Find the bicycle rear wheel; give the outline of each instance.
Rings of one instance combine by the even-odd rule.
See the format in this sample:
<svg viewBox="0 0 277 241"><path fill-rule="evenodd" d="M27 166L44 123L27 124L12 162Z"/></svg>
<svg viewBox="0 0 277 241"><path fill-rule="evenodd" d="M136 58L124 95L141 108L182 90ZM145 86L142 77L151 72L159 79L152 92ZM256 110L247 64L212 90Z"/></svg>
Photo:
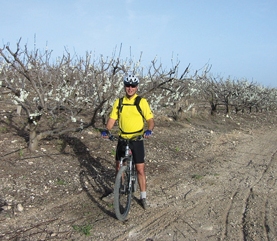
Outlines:
<svg viewBox="0 0 277 241"><path fill-rule="evenodd" d="M118 220L123 221L127 218L130 208L132 196L132 191L131 189L130 191L128 186L130 178L130 174L127 168L127 166L122 166L118 172L116 178L114 192L114 207L116 216Z"/></svg>

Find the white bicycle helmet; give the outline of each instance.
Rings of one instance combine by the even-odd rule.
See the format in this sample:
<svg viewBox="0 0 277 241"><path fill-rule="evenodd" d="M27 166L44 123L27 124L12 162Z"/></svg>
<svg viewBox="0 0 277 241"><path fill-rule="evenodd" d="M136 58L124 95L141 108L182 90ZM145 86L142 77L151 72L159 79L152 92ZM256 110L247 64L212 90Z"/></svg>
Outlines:
<svg viewBox="0 0 277 241"><path fill-rule="evenodd" d="M124 78L124 82L125 86L126 84L137 85L139 84L139 78L134 75L130 74L129 74L125 76Z"/></svg>

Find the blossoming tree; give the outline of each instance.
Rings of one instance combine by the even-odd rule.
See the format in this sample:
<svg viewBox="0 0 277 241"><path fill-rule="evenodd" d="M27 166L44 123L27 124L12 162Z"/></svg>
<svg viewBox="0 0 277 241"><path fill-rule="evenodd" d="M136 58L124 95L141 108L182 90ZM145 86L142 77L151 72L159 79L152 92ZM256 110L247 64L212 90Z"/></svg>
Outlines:
<svg viewBox="0 0 277 241"><path fill-rule="evenodd" d="M19 40L15 52L8 46L4 46L0 51L0 87L10 90L9 97L14 105L21 108L24 116L26 117L24 130L28 133L29 137L28 146L30 151L36 150L41 139L51 136L57 136L69 132L79 131L90 126L94 127L97 120L102 118L103 124L114 100L122 94L123 90L122 80L125 73L130 71L137 74L141 77L140 93L149 97L153 109L157 109L162 105L171 105L176 101L184 97L184 86L186 82L186 76L188 72L188 68L178 77L179 61L168 71L164 70L161 64L157 64L156 60L152 61L150 67L146 70L140 66L140 59L136 62L128 60L124 60L120 59L120 50L118 56L114 53L111 58L100 56L98 59L92 58L92 54L87 52L84 58L73 56L67 52L53 63L51 61L51 51L45 51L42 53L38 50L32 51L28 51L27 47L21 49ZM84 116L90 116L90 121L84 120Z"/></svg>

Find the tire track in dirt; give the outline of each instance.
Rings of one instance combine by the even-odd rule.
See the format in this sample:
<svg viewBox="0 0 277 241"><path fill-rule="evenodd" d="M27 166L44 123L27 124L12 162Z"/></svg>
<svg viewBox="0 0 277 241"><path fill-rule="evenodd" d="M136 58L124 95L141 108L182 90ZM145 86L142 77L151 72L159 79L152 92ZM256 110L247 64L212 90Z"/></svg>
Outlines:
<svg viewBox="0 0 277 241"><path fill-rule="evenodd" d="M144 240L141 238L148 238L157 235L157 233L161 231L165 227L169 225L169 223L173 220L165 218L165 217L171 213L168 208L164 208L166 209L160 210L155 214L146 220L142 224L138 225L134 228L129 228L129 229L125 231L125 233L120 235L114 238L116 239L113 240L127 240L125 239L132 240Z"/></svg>
<svg viewBox="0 0 277 241"><path fill-rule="evenodd" d="M261 177L250 189L250 193L247 199L246 205L243 222L243 226L244 240L273 240L273 238L276 238L276 234L274 222L274 218L270 211L270 207L269 203L272 198L269 195L270 191L275 187L275 182L270 182L276 174L277 164L276 165L277 157L276 159L277 150L272 156L268 164ZM259 217L255 220L254 217ZM255 230L252 229L256 226Z"/></svg>
<svg viewBox="0 0 277 241"><path fill-rule="evenodd" d="M134 227L128 228L124 233L117 236L113 239L118 241L125 240L131 241L144 240L169 240L169 237L159 237L159 235L165 231L170 229L169 226L174 226L176 231L178 228L176 222L181 220L182 223L194 232L197 233L197 230L190 225L184 218L183 213L187 212L195 208L198 204L198 201L193 204L190 202L185 204L183 199L176 202L172 201L166 204L161 208L157 208L151 211L147 215L148 219L144 219L144 221ZM179 230L179 233L182 233L182 230ZM186 236L183 233L182 236Z"/></svg>
<svg viewBox="0 0 277 241"><path fill-rule="evenodd" d="M268 196L268 191L272 189L276 192L273 185L268 185L268 183L276 173L276 150L272 155L267 154L271 152L275 149L274 145L276 138L276 133L271 132L263 138L258 140L253 139L253 140L250 144L257 155L250 152L241 159L242 162L250 162L245 166L248 167L252 162L256 162L256 165L252 165L249 171L245 172L245 176L241 176L241 186L231 195L231 200L225 209L225 223L224 232L222 233L221 240L232 240L235 235L238 240L274 240L273 236L277 237L273 230L274 228L273 224L274 219L270 213L269 201L273 198ZM247 143L239 149L250 149ZM263 165L264 171L257 170ZM238 156L233 158L238 160ZM241 222L237 221L241 218Z"/></svg>
<svg viewBox="0 0 277 241"><path fill-rule="evenodd" d="M228 204L226 208L226 211L224 215L223 214L225 221L225 230L222 235L221 240L224 240L227 236L228 238L228 230L230 219L231 210L233 209L233 205L234 201L232 200L236 200L236 196L240 193L239 192L237 189L236 191L232 193L232 195L230 199L231 200Z"/></svg>

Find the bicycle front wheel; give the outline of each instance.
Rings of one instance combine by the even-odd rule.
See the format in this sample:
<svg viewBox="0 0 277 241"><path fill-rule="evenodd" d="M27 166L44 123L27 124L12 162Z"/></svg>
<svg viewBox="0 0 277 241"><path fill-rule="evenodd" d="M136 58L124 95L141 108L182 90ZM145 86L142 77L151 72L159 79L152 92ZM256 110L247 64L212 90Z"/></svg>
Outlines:
<svg viewBox="0 0 277 241"><path fill-rule="evenodd" d="M118 220L123 221L127 218L130 208L132 196L132 190L130 190L129 186L130 174L127 168L127 166L122 166L118 172L116 178L114 192L114 207L116 216Z"/></svg>

